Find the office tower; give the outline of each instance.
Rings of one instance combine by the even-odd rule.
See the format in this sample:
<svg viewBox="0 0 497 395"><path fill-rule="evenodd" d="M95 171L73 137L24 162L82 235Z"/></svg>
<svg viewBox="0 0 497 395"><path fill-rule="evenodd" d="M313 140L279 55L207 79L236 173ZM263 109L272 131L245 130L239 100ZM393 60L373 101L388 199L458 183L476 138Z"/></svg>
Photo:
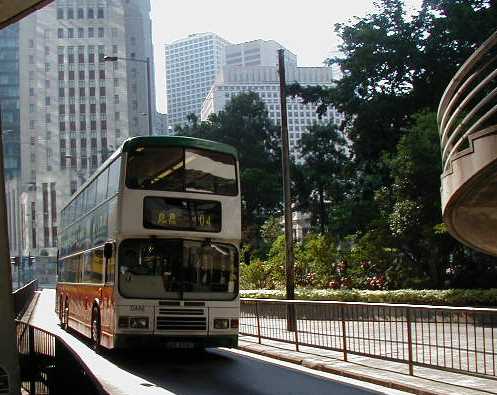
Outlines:
<svg viewBox="0 0 497 395"><path fill-rule="evenodd" d="M187 122L187 116L192 113L199 117L202 104L213 83L218 72L225 62L224 49L228 42L215 34L211 33L202 33L191 35L167 45L165 49L166 57L166 79L168 120L170 126L182 125Z"/></svg>
<svg viewBox="0 0 497 395"><path fill-rule="evenodd" d="M20 21L20 72L23 77L20 84L21 132L22 153L21 158L21 233L23 255L56 255L57 232L61 208L76 190L127 136L148 134L147 88L153 90L153 86L147 87L145 58L152 58L150 7L149 0L122 1L118 0L67 0L54 2Z"/></svg>
<svg viewBox="0 0 497 395"><path fill-rule="evenodd" d="M297 56L285 48L280 44L273 40L263 40L260 39L237 44L227 45L225 50L226 54L225 66L278 66L278 55L277 51L280 49L285 49L285 61L286 67L297 67Z"/></svg>
<svg viewBox="0 0 497 395"><path fill-rule="evenodd" d="M20 168L20 152L19 137L20 129L19 106L19 64L18 60L19 48L19 27L17 23L0 30L0 108L1 112L4 152L5 179L9 179L18 175Z"/></svg>
<svg viewBox="0 0 497 395"><path fill-rule="evenodd" d="M156 112L154 122L154 133L157 135L169 135L170 133L168 121L168 114Z"/></svg>
<svg viewBox="0 0 497 395"><path fill-rule="evenodd" d="M225 66L218 75L202 106L201 115L201 120L206 120L210 114L223 110L227 102L233 97L244 92L255 92L265 104L270 118L276 123L281 122L278 67L272 66ZM338 124L343 119L343 115L338 113L335 109L331 108L320 118L316 115L316 107L311 104L303 104L299 98L292 98L287 98L289 140L290 144L290 152L298 161L298 154L296 146L302 136L313 123L327 123L332 121ZM325 86L330 86L332 82L332 70L328 67L286 67L286 79L287 85L296 82L306 86L320 85Z"/></svg>

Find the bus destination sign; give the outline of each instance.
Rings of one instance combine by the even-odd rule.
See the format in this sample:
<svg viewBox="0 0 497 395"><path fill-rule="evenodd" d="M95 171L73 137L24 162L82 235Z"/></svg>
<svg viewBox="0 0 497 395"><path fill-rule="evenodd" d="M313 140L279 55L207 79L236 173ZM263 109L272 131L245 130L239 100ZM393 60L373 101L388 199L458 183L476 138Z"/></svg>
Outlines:
<svg viewBox="0 0 497 395"><path fill-rule="evenodd" d="M215 201L195 200L178 198L160 197L145 197L144 202L144 215L143 224L145 228L154 229L181 230L185 230L205 232L221 232L221 203Z"/></svg>

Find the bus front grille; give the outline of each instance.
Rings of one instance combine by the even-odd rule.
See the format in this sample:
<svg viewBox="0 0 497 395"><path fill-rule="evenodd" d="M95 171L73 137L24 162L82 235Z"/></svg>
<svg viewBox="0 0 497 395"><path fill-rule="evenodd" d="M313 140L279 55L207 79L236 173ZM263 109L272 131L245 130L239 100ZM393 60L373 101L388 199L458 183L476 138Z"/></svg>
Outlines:
<svg viewBox="0 0 497 395"><path fill-rule="evenodd" d="M158 316L157 319L157 329L159 330L178 331L182 330L195 331L206 331L206 317L198 317L176 316Z"/></svg>

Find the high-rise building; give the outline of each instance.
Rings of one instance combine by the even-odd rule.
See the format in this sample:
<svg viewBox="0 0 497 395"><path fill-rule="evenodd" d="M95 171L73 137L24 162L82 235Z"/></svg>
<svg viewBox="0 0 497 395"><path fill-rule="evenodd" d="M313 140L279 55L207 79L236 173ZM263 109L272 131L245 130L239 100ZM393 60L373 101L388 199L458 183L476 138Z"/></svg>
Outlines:
<svg viewBox="0 0 497 395"><path fill-rule="evenodd" d="M4 159L5 177L8 179L17 176L20 170L20 134L19 99L19 64L18 60L19 48L19 27L17 23L0 30L0 105L4 150Z"/></svg>
<svg viewBox="0 0 497 395"><path fill-rule="evenodd" d="M153 90L153 86L147 87L146 58L152 59L150 5L148 0L77 0L55 1L20 21L20 73L23 77L20 84L21 132L21 225L22 255L55 255L60 210L74 192L127 136L148 134L148 116L155 115L155 103L152 103L153 114L147 114L147 89Z"/></svg>
<svg viewBox="0 0 497 395"><path fill-rule="evenodd" d="M156 112L154 122L154 133L157 135L169 135L170 133L168 121L168 114Z"/></svg>
<svg viewBox="0 0 497 395"><path fill-rule="evenodd" d="M187 122L187 116L192 113L199 116L202 104L213 83L218 72L224 63L225 57L224 49L228 42L214 33L191 34L187 37L173 42L165 46L167 104L168 112L168 118L170 126L182 125Z"/></svg>
<svg viewBox="0 0 497 395"><path fill-rule="evenodd" d="M297 56L285 48L280 44L273 40L263 40L259 39L251 41L237 44L227 45L225 50L226 54L226 58L225 65L230 66L278 66L278 55L277 51L280 49L285 49L285 63L287 67L297 67Z"/></svg>
<svg viewBox="0 0 497 395"><path fill-rule="evenodd" d="M222 111L232 97L244 92L255 92L265 104L270 118L277 124L281 121L278 67L272 66L253 66L249 67L231 66L225 66L218 75L203 104L201 112L201 120L206 120L210 114ZM306 132L308 127L315 123L327 123L331 122L340 123L343 119L343 115L339 113L333 108L329 108L320 119L316 113L316 106L312 104L303 104L299 98L287 98L288 124L290 147L290 153L298 160L299 155L296 150L296 146L302 136ZM332 69L328 67L286 67L286 79L287 85L296 82L306 86L318 85L323 86L330 86L332 82Z"/></svg>

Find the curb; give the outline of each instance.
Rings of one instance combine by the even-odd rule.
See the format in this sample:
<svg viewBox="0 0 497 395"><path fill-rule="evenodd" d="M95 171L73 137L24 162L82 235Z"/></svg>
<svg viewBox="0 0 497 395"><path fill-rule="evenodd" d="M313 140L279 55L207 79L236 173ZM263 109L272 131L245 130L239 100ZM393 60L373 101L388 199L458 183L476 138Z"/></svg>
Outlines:
<svg viewBox="0 0 497 395"><path fill-rule="evenodd" d="M268 350L262 350L258 347L252 347L249 345L239 345L238 349L248 352L261 355L286 362L296 364L308 368L336 375L385 387L418 395L440 395L441 393L412 384L408 384L393 380L384 379L351 371L330 366L318 360L310 358L303 358L290 353Z"/></svg>

